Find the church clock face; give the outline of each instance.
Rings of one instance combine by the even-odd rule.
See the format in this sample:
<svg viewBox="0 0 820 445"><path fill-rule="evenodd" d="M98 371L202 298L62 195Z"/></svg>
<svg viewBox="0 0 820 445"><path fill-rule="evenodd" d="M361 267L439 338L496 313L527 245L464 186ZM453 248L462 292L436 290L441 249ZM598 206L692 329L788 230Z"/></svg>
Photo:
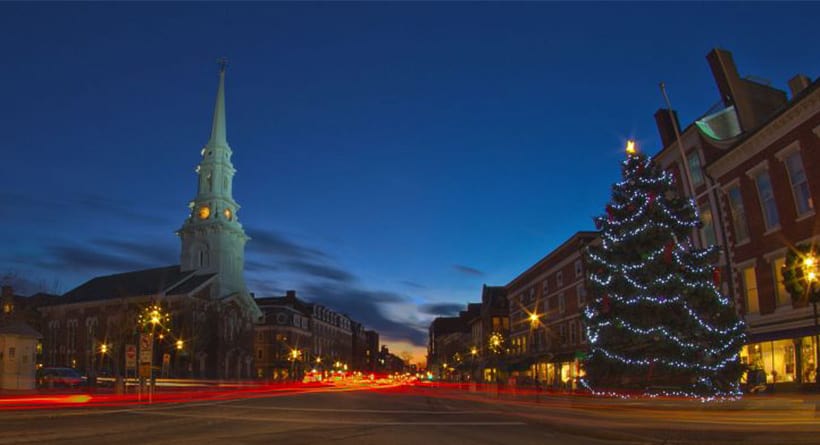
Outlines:
<svg viewBox="0 0 820 445"><path fill-rule="evenodd" d="M225 218L230 221L231 219L232 221L232 212L230 208L226 208L223 213L224 213Z"/></svg>
<svg viewBox="0 0 820 445"><path fill-rule="evenodd" d="M199 208L199 210L198 215L200 219L207 219L210 215L210 208L207 206L203 206Z"/></svg>

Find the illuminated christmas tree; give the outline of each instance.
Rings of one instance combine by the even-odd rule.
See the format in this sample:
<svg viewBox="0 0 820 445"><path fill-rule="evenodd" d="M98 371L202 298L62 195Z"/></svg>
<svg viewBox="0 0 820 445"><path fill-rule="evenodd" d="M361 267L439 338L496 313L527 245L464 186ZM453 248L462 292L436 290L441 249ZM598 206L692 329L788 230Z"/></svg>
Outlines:
<svg viewBox="0 0 820 445"><path fill-rule="evenodd" d="M593 301L585 308L584 317L591 348L586 365L587 373L585 383L596 393L642 391L707 398L739 396L739 380L742 370L738 355L745 340L745 326L738 316L732 302L719 292L719 272L713 265L718 253L715 245L705 249L694 249L689 240L692 230L700 225L693 201L679 197L674 187L674 177L661 169L650 159L636 150L630 140L622 167L623 180L613 185L612 198L605 215L594 219L601 232L601 245L588 247L586 258Z"/></svg>

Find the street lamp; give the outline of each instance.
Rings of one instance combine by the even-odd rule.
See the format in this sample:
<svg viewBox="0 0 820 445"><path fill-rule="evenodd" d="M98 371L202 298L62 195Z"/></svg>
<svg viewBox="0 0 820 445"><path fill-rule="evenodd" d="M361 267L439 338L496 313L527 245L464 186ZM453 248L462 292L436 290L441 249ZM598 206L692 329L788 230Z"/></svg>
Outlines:
<svg viewBox="0 0 820 445"><path fill-rule="evenodd" d="M813 308L814 324L814 339L815 355L814 359L815 383L820 383L820 328L818 324L818 311L817 306L820 301L820 288L817 287L820 280L820 274L818 274L818 259L814 245L804 244L795 247L788 252L783 269L783 283L786 289L791 295L793 302L800 305L811 303Z"/></svg>
<svg viewBox="0 0 820 445"><path fill-rule="evenodd" d="M816 287L818 280L818 262L812 250L804 257L802 266L803 270L803 274L806 280L809 298L813 306L814 323L815 331L815 383L820 383L820 328L818 328L818 314L817 305L820 292Z"/></svg>

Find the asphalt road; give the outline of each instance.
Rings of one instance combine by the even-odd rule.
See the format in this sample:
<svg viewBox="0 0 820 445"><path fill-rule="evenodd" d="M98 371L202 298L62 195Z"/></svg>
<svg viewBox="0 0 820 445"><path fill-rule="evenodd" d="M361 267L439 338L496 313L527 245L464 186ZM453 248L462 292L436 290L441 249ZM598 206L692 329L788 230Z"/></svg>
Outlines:
<svg viewBox="0 0 820 445"><path fill-rule="evenodd" d="M390 388L337 387L254 395L250 398L235 394L220 398L195 402L107 407L87 406L72 408L3 411L0 415L0 443L122 444L273 444L427 444L599 444L756 443L797 444L820 443L820 421L813 410L803 405L775 404L765 408L751 406L711 409L660 403L650 406L562 397L523 400L440 388L406 387Z"/></svg>

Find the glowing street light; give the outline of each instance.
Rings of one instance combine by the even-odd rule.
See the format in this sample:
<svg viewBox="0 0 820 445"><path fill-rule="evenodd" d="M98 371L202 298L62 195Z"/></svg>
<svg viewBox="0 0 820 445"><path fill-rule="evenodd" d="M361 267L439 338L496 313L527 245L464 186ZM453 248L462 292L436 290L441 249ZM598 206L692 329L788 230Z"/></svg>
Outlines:
<svg viewBox="0 0 820 445"><path fill-rule="evenodd" d="M182 350L184 345L184 343L182 339L178 339L176 342L176 349L178 350Z"/></svg>
<svg viewBox="0 0 820 445"><path fill-rule="evenodd" d="M108 345L104 343L100 345L100 351L102 354L106 354L108 351Z"/></svg>
<svg viewBox="0 0 820 445"><path fill-rule="evenodd" d="M805 256L803 263L804 273L810 285L816 281L817 281L817 273L816 266L817 262L815 258L811 253L806 258Z"/></svg>
<svg viewBox="0 0 820 445"><path fill-rule="evenodd" d="M813 307L815 335L815 345L820 345L820 327L818 323L818 311L817 307L820 291L814 290L818 279L817 260L813 251L809 251L803 259L803 274L806 280L808 295ZM816 347L815 367L816 371L815 378L815 383L820 382L820 371L817 367L820 362L820 346Z"/></svg>
<svg viewBox="0 0 820 445"><path fill-rule="evenodd" d="M626 153L629 155L633 155L637 153L637 150L635 146L635 141L633 140L628 140L627 143L626 149Z"/></svg>

